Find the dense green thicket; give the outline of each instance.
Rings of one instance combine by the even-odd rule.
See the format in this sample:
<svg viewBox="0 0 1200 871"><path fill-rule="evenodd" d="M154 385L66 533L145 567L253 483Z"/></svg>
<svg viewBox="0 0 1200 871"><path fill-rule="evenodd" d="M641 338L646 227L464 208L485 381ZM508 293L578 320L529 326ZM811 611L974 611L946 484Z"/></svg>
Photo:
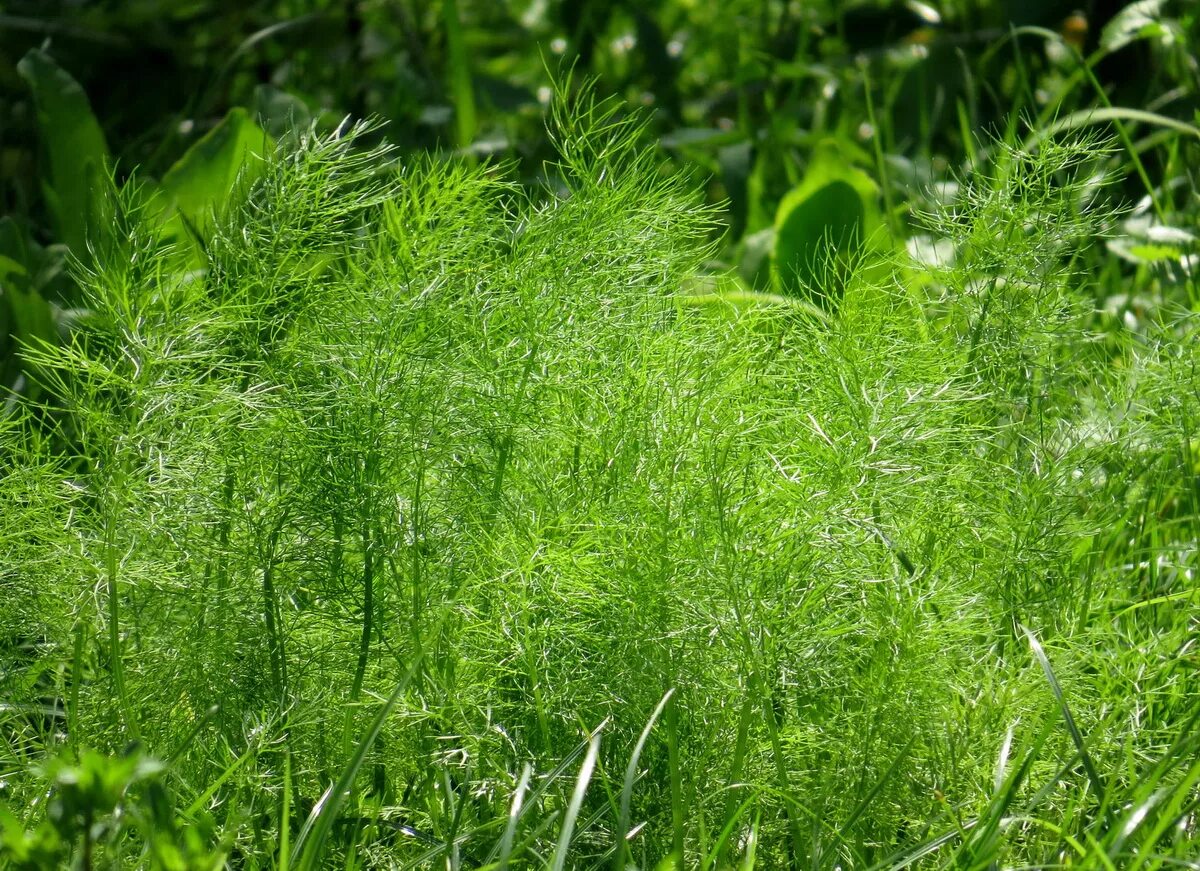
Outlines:
<svg viewBox="0 0 1200 871"><path fill-rule="evenodd" d="M119 821L97 833L99 861L148 862L155 830L208 831L207 849L243 868L337 856L360 868L405 863L582 867L628 859L645 868L676 854L685 866L856 867L907 861L958 867L1076 862L1086 867L1158 867L1168 856L1195 861L1196 752L1193 678L1196 352L1188 316L1162 314L1139 334L1098 342L1089 287L1078 266L1118 216L1104 203L1107 143L1047 137L1028 149L1006 148L922 222L954 255L923 265L883 244L819 263L845 287L819 304L719 287L701 274L714 215L679 176L664 177L615 108L582 102L557 122L560 186L530 193L493 167L356 150L356 134L304 137L248 168L210 225L179 236L134 184L111 194L111 219L76 274L88 315L65 341L28 350L29 367L54 401L17 403L3 428L1 623L27 643L5 647L12 710L3 725L8 836L40 819L44 788L25 763L50 752L119 751L130 739L171 764L139 834Z"/></svg>
<svg viewBox="0 0 1200 871"><path fill-rule="evenodd" d="M1200 7L1179 0L941 3L378 0L143 0L110 4L13 0L0 18L0 354L0 867L863 868L1192 867L1199 861L1196 535L1200 508L1195 321ZM582 78L618 103L579 96Z"/></svg>
<svg viewBox="0 0 1200 871"><path fill-rule="evenodd" d="M717 4L672 0L648 5L630 0L148 0L81 3L76 0L9 0L0 20L0 387L38 399L19 347L69 333L83 298L65 265L68 254L85 259L90 180L112 165L121 181L133 173L170 201L179 189L169 181L219 140L253 144L246 120L280 140L314 120L326 134L348 119L386 118L388 139L405 154L445 153L511 162L522 185L539 187L551 149L544 126L556 73L568 68L597 80L598 91L646 108L649 128L660 144L659 171L700 170L708 202L718 205L716 258L752 290L798 292L791 268L775 269L823 229L795 225L798 191L813 193L832 168L849 175L896 239L916 231L910 217L929 205L926 188L991 159L976 143L996 135L1010 144L1054 126L1109 129L1125 147L1108 161L1131 202L1148 195L1152 207L1112 232L1114 257L1092 256L1097 305L1135 314L1162 298L1178 302L1182 259L1195 252L1192 171L1200 145L1195 121L1200 81L1193 50L1200 22L1197 5L1179 0L1011 0L915 2L911 0L730 0ZM834 198L838 224L854 201Z"/></svg>

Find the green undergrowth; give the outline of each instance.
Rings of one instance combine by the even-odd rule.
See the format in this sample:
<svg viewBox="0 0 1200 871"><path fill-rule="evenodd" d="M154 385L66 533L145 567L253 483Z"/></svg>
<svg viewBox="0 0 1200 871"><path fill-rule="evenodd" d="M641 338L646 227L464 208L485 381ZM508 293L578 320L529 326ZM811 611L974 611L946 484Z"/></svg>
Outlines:
<svg viewBox="0 0 1200 871"><path fill-rule="evenodd" d="M203 238L169 236L134 185L112 192L112 222L77 273L90 314L66 343L25 352L52 405L28 402L4 422L0 524L5 706L0 716L4 849L100 867L672 867L1165 867L1197 861L1195 582L1197 356L1193 325L1182 312L1114 345L1097 335L1084 256L1115 220L1098 173L1106 142L1045 138L1033 152L1004 149L924 224L955 247L954 260L921 270L897 254L858 270L837 263L840 296L822 309L778 297L697 292L714 218L683 178L663 178L615 107L585 103L559 113L557 184L530 195L499 168L357 150L357 130L299 139L245 177ZM75 784L106 768L93 751L166 761L108 787L87 826L62 810Z"/></svg>

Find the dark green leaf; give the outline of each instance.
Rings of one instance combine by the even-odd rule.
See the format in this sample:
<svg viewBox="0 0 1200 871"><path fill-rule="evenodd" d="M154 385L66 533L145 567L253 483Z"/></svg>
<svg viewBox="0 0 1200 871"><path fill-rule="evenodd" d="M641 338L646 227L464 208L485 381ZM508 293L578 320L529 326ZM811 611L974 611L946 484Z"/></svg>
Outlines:
<svg viewBox="0 0 1200 871"><path fill-rule="evenodd" d="M84 257L89 227L97 218L100 192L91 190L97 173L106 171L109 157L103 133L91 110L87 97L80 85L45 53L35 49L27 53L18 64L18 70L33 92L47 164L43 180L46 197L60 237L77 257Z"/></svg>
<svg viewBox="0 0 1200 871"><path fill-rule="evenodd" d="M183 156L163 177L161 191L182 218L205 237L211 232L213 215L221 209L238 182L260 171L263 159L274 150L274 140L253 121L243 108L233 108L217 126L189 148ZM182 227L177 225L176 232L182 236Z"/></svg>
<svg viewBox="0 0 1200 871"><path fill-rule="evenodd" d="M818 150L802 182L783 199L776 214L773 265L774 281L780 292L805 296L827 307L832 307L841 296L851 267L859 260L871 233L878 223L874 183L862 172L847 164L835 147L827 145Z"/></svg>
<svg viewBox="0 0 1200 871"><path fill-rule="evenodd" d="M842 180L835 180L797 201L786 202L776 229L775 262L777 279L785 292L824 298L840 297L840 279L834 267L862 245L864 212L861 199L852 186Z"/></svg>

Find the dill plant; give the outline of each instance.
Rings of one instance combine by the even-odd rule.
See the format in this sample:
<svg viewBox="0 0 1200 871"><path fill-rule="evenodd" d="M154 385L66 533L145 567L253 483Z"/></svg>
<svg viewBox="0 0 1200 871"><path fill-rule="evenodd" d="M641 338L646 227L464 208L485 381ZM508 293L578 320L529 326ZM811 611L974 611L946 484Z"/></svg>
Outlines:
<svg viewBox="0 0 1200 871"><path fill-rule="evenodd" d="M680 178L664 178L617 107L585 101L559 110L557 185L531 196L495 168L428 159L395 166L385 148L358 149L369 128L301 140L245 176L203 245L204 270L188 270L189 248L164 235L135 188L116 193L113 229L79 277L92 315L66 346L31 349L28 358L64 406L27 409L3 431L7 610L45 639L35 668L54 675L70 727L59 734L21 735L22 749L117 748L133 737L173 763L184 821L207 809L224 822L227 852L250 864L317 864L323 850L351 865L653 864L848 867L1048 861L1068 849L1081 861L1121 861L1134 849L1186 852L1195 783L1184 726L1197 707L1173 670L1187 622L1125 588L1124 561L1163 543L1104 534L1166 500L1160 463L1192 464L1190 371L1169 331L1136 355L1141 364L1097 378L1077 255L1112 214L1088 202L1102 148L1045 139L1035 154L1001 150L992 175L965 180L962 200L926 222L955 245L955 260L912 292L910 263L852 273L836 310L823 316L768 298L726 309L692 295L714 219ZM1122 652L1143 626L1107 622L1121 596L1135 597L1119 619L1154 617L1162 657L1148 677ZM1121 426L1100 433L1086 421L1117 386L1128 407ZM1179 452L1127 449L1168 431ZM37 786L16 771L16 793L32 803ZM1156 791L1137 791L1142 759ZM1145 814L1113 820L1150 795ZM1187 590L1154 587L1163 605Z"/></svg>

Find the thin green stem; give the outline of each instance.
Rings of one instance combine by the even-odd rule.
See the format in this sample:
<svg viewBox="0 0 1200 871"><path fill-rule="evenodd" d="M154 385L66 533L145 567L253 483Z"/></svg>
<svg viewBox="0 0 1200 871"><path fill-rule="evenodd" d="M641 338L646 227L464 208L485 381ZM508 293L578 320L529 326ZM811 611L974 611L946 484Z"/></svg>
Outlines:
<svg viewBox="0 0 1200 871"><path fill-rule="evenodd" d="M111 504L105 509L103 544L104 564L108 603L108 636L109 656L119 709L127 729L135 741L140 737L139 723L130 706L124 675L119 558L117 552L115 507Z"/></svg>

